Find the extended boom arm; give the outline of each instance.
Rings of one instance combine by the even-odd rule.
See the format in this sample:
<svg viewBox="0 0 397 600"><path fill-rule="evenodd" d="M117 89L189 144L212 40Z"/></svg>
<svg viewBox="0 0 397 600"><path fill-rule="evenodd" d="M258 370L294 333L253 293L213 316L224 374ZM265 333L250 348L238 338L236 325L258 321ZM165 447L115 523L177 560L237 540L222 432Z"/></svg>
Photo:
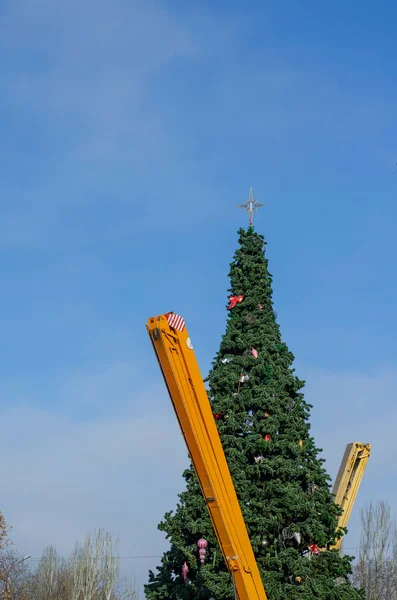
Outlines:
<svg viewBox="0 0 397 600"><path fill-rule="evenodd" d="M335 502L343 508L343 513L339 518L338 526L345 528L348 522L358 491L370 454L371 445L355 442L347 445L343 459L336 478L333 490L333 494L335 494ZM341 537L333 547L338 550L343 542Z"/></svg>
<svg viewBox="0 0 397 600"><path fill-rule="evenodd" d="M172 403L207 505L225 562L233 581L237 600L267 600L265 592L226 460L203 381L188 333L183 319L172 312L149 319L146 326L169 392Z"/></svg>

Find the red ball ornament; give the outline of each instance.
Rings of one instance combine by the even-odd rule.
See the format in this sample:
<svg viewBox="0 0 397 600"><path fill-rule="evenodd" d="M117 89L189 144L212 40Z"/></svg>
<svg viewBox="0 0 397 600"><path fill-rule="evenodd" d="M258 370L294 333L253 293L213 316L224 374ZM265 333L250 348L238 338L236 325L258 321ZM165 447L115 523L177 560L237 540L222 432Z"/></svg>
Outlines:
<svg viewBox="0 0 397 600"><path fill-rule="evenodd" d="M268 442L271 440L271 436L268 434L266 434L264 438L265 441Z"/></svg>
<svg viewBox="0 0 397 600"><path fill-rule="evenodd" d="M316 555L319 554L320 550L318 546L316 544L312 544L308 546L311 553Z"/></svg>
<svg viewBox="0 0 397 600"><path fill-rule="evenodd" d="M215 416L215 420L219 420L221 418L221 414L220 413L216 413Z"/></svg>

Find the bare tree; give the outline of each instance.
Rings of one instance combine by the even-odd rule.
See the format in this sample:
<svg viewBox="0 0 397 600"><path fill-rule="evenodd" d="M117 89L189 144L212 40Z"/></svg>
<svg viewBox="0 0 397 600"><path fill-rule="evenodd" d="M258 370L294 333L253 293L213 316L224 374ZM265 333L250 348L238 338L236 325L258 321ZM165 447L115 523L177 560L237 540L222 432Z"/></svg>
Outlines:
<svg viewBox="0 0 397 600"><path fill-rule="evenodd" d="M9 527L2 513L0 513L0 551L3 552L10 544L11 546L11 542L8 536L10 528Z"/></svg>
<svg viewBox="0 0 397 600"><path fill-rule="evenodd" d="M32 590L38 598L42 598L42 600L53 600L58 590L60 562L55 546L48 546L44 551L40 560L32 585Z"/></svg>
<svg viewBox="0 0 397 600"><path fill-rule="evenodd" d="M397 600L397 579L396 575L397 563L397 531L391 515L391 510L387 503L380 501L374 505L370 502L361 512L361 518L362 532L360 542L358 560L354 566L353 577L355 584L365 590L367 600Z"/></svg>
<svg viewBox="0 0 397 600"><path fill-rule="evenodd" d="M114 544L113 543L110 534L102 534L105 536L104 555L102 566L102 590L103 600L111 600L119 577L119 562L118 553L119 543L118 538Z"/></svg>
<svg viewBox="0 0 397 600"><path fill-rule="evenodd" d="M3 549L0 555L0 564L1 580L0 585L1 597L10 600L21 600L26 597L28 590L29 568L26 562L12 546Z"/></svg>
<svg viewBox="0 0 397 600"><path fill-rule="evenodd" d="M27 587L28 591L27 600L70 600L70 576L67 562L59 556L54 546L47 546L44 550L36 569L29 574Z"/></svg>
<svg viewBox="0 0 397 600"><path fill-rule="evenodd" d="M118 542L114 543L110 534L100 529L95 532L93 536L87 536L83 545L77 544L71 558L70 564L72 576L72 593L71 600L111 600L116 585L119 577L119 565L117 557L117 552Z"/></svg>

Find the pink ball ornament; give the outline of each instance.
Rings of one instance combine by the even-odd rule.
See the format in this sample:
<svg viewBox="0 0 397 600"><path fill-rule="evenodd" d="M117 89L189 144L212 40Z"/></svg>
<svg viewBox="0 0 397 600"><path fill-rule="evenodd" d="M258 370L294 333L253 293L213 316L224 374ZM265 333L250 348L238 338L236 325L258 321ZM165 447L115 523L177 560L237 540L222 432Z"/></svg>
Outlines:
<svg viewBox="0 0 397 600"><path fill-rule="evenodd" d="M202 564L206 561L205 560L206 549L208 545L208 541L206 539L202 538L199 541L198 539L197 545L199 549L199 553L201 565Z"/></svg>

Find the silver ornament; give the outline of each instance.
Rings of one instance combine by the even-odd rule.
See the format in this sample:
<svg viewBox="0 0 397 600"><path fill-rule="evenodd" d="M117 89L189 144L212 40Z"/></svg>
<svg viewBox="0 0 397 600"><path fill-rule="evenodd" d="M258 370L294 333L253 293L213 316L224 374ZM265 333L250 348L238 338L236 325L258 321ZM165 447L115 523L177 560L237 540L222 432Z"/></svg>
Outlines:
<svg viewBox="0 0 397 600"><path fill-rule="evenodd" d="M299 545L301 542L301 534L298 532L294 532L293 536Z"/></svg>

